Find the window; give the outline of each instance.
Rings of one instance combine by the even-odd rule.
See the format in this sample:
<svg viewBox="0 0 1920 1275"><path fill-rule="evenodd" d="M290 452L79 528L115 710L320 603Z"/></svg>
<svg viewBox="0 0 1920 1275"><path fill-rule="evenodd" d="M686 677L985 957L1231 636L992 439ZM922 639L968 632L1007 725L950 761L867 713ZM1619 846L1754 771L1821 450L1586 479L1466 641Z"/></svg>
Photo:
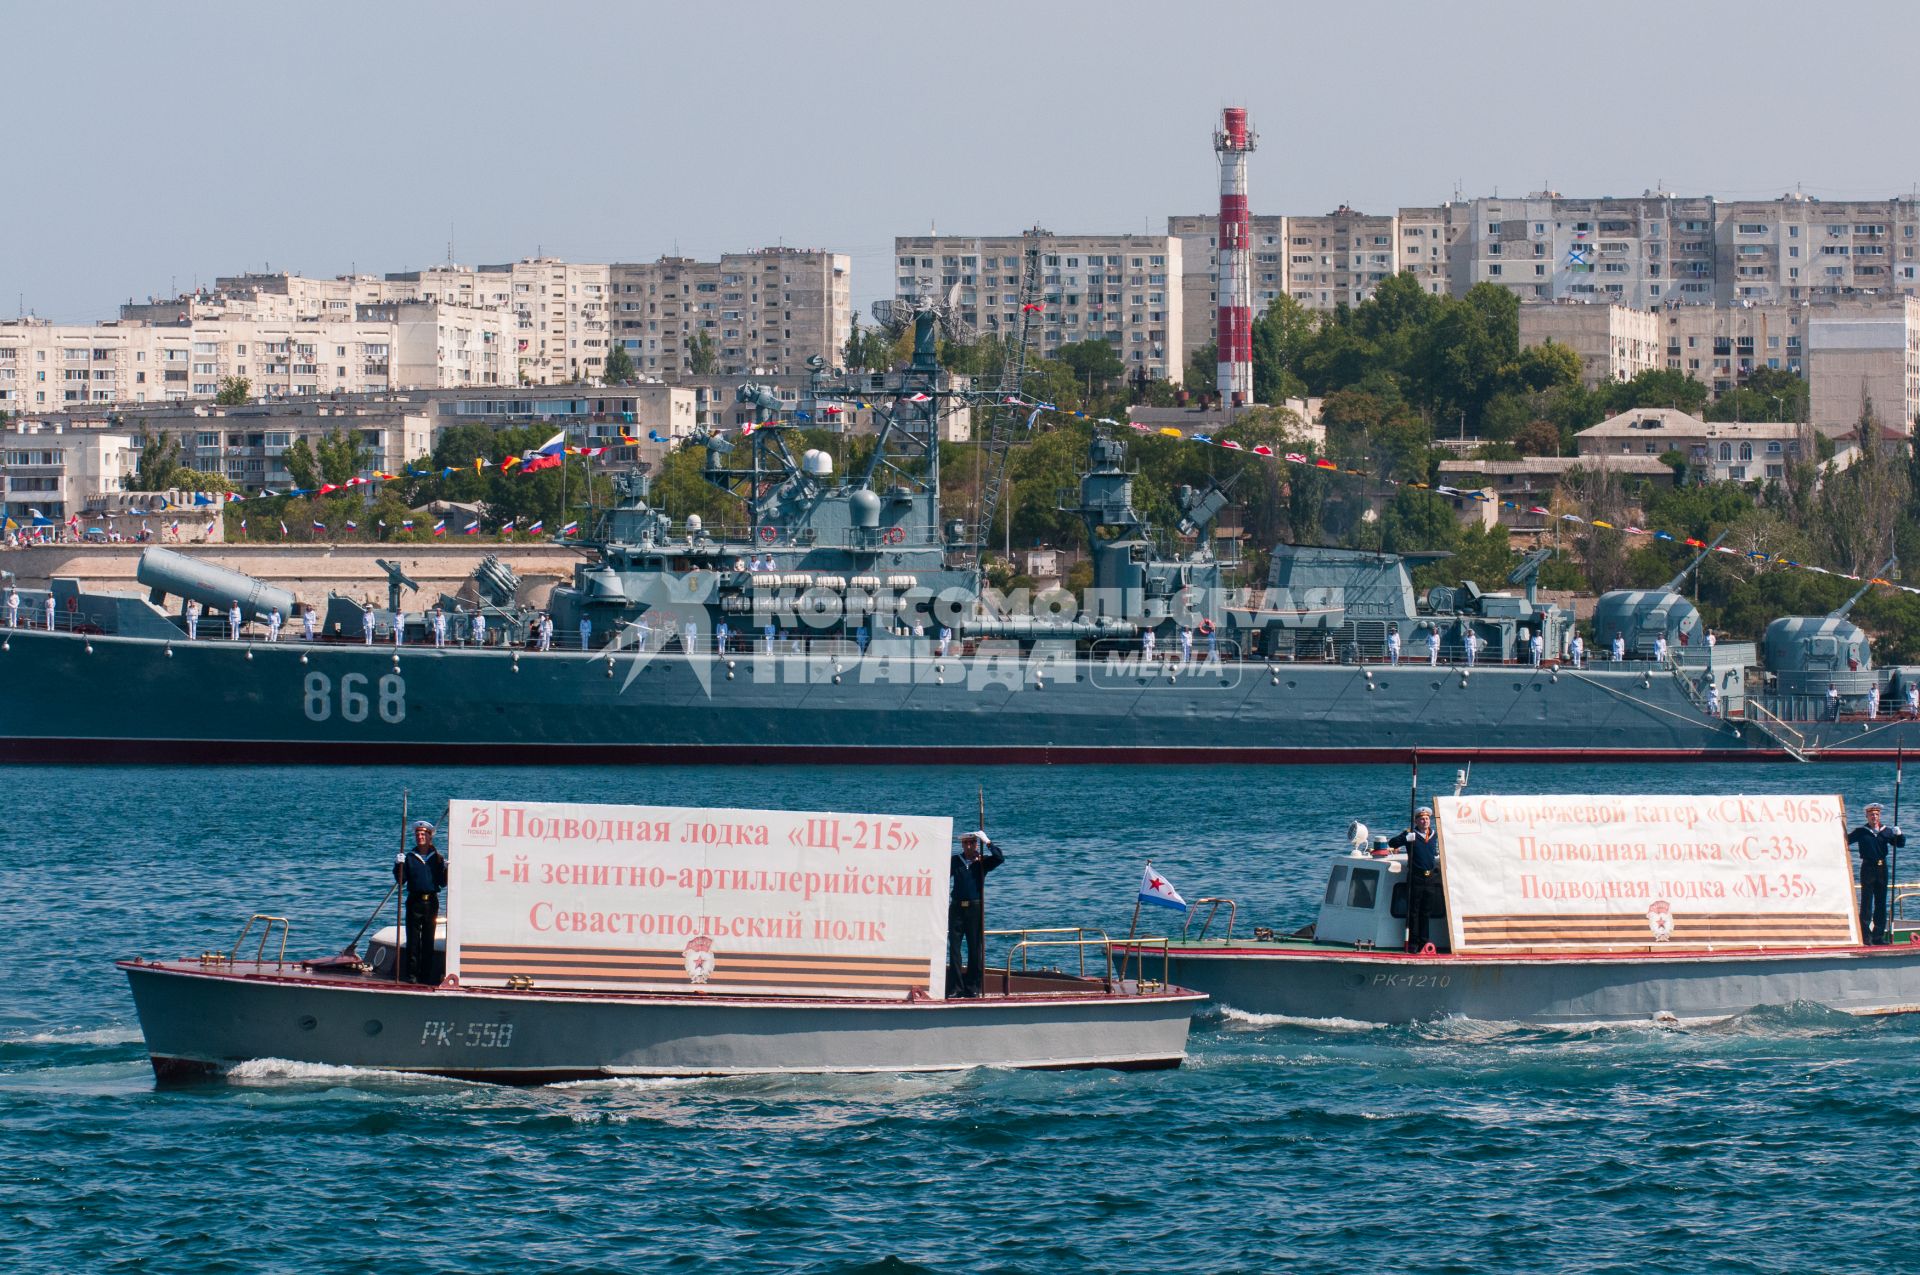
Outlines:
<svg viewBox="0 0 1920 1275"><path fill-rule="evenodd" d="M1351 871L1348 907L1370 911L1374 908L1377 895L1377 886L1380 874L1378 869L1368 868L1356 868Z"/></svg>
<svg viewBox="0 0 1920 1275"><path fill-rule="evenodd" d="M1723 462L1731 462L1733 458L1732 444L1723 441L1718 448L1718 453L1719 459Z"/></svg>
<svg viewBox="0 0 1920 1275"><path fill-rule="evenodd" d="M1335 904L1338 900L1342 891L1341 887L1345 885L1348 871L1347 865L1336 864L1330 874L1324 898L1325 904Z"/></svg>

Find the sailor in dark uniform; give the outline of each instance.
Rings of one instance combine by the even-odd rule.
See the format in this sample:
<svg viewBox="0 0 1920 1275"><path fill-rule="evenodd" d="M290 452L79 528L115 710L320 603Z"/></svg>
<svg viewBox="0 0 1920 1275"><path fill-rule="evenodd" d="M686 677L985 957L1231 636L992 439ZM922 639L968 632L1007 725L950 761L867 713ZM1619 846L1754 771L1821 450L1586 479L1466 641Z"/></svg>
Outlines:
<svg viewBox="0 0 1920 1275"><path fill-rule="evenodd" d="M393 870L404 896L406 935L406 980L423 984L433 982L435 932L439 906L439 890L446 886L448 877L446 862L433 842L433 825L425 820L414 823L415 846L396 857Z"/></svg>
<svg viewBox="0 0 1920 1275"><path fill-rule="evenodd" d="M980 996L984 979L984 881L987 874L1004 862L1004 854L1000 847L989 840L983 830L962 835L960 848L950 859L949 950L948 993L964 997ZM967 949L964 961L962 951L963 939Z"/></svg>
<svg viewBox="0 0 1920 1275"><path fill-rule="evenodd" d="M1408 932L1406 951L1417 954L1429 943L1429 918L1443 907L1443 900L1437 838L1433 826L1431 808L1422 806L1417 810L1413 827L1391 838L1388 845L1407 852L1408 886Z"/></svg>
<svg viewBox="0 0 1920 1275"><path fill-rule="evenodd" d="M1887 827L1882 824L1882 808L1877 802L1865 806L1865 823L1849 832L1848 842L1859 849L1860 859L1858 912L1863 943L1883 945L1891 942L1887 923L1891 851L1904 845L1904 836L1898 827Z"/></svg>

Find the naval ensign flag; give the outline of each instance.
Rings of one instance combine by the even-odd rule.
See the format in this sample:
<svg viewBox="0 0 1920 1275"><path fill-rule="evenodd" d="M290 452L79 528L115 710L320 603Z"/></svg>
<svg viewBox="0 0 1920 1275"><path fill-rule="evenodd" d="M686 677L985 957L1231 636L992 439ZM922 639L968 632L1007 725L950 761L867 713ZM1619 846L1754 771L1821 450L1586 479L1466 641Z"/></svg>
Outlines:
<svg viewBox="0 0 1920 1275"><path fill-rule="evenodd" d="M1189 905L1165 877L1156 873L1149 864L1144 868L1138 902L1184 911Z"/></svg>

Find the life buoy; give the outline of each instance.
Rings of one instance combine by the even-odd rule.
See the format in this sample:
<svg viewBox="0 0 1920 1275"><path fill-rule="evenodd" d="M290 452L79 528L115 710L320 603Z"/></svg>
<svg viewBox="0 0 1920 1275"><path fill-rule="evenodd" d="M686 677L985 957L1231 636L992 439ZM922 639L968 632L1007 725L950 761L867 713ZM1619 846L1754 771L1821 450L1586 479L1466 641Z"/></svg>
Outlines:
<svg viewBox="0 0 1920 1275"><path fill-rule="evenodd" d="M759 536L762 541L768 543L772 543L777 539L778 533L777 529L772 526L764 526L759 529Z"/></svg>
<svg viewBox="0 0 1920 1275"><path fill-rule="evenodd" d="M904 542L905 532L903 528L896 526L887 529L883 535L883 542L890 544L898 544Z"/></svg>
<svg viewBox="0 0 1920 1275"><path fill-rule="evenodd" d="M1203 618L1198 627L1199 633L1203 636L1211 635L1214 631L1214 624L1210 618Z"/></svg>

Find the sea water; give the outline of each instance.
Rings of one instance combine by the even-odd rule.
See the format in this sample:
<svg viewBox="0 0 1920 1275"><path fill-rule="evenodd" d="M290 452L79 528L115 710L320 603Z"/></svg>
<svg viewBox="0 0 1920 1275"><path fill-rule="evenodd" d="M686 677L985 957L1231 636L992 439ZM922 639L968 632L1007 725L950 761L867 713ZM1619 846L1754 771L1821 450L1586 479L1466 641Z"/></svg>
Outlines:
<svg viewBox="0 0 1920 1275"><path fill-rule="evenodd" d="M576 1271L697 1269L835 1271L1325 1270L1822 1271L1906 1269L1916 1248L1904 1228L1920 1211L1920 1020L1856 1020L1809 1005L1766 1006L1715 1027L1562 1030L1457 1020L1394 1029L1275 1021L1216 1007L1198 1021L1183 1069L1151 1074L1019 1072L607 1082L515 1089L258 1060L221 1083L156 1088L117 957L175 956L228 946L253 911L292 917L292 952L339 951L381 899L401 832L400 795L436 819L451 796L936 813L971 827L984 789L987 827L1009 856L989 882L989 925L1093 924L1123 934L1146 859L1187 895L1238 899L1238 931L1305 924L1351 818L1388 831L1404 824L1409 776L1398 768L502 768L10 768L0 780L0 1267L41 1271ZM1892 796L1890 765L1487 766L1473 772L1477 791L1843 792L1851 806ZM1428 766L1422 777L1439 789L1454 768Z"/></svg>

